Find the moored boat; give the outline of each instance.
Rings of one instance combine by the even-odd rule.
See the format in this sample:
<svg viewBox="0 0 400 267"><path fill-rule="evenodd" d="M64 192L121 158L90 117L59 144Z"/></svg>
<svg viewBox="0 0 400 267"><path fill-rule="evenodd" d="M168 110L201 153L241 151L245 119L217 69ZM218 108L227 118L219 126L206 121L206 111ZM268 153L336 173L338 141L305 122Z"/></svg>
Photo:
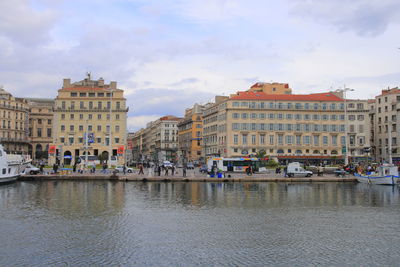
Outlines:
<svg viewBox="0 0 400 267"><path fill-rule="evenodd" d="M4 150L2 145L0 145L0 184L3 183L7 183L16 181L17 179L25 169L25 168L30 161L31 160L27 158L22 155L7 155L5 151Z"/></svg>
<svg viewBox="0 0 400 267"><path fill-rule="evenodd" d="M358 182L363 183L375 184L384 185L395 185L400 183L400 179L398 171L398 167L393 165L381 165L383 166L379 166L376 173L370 173L369 175L365 175L355 174L356 178L357 178Z"/></svg>

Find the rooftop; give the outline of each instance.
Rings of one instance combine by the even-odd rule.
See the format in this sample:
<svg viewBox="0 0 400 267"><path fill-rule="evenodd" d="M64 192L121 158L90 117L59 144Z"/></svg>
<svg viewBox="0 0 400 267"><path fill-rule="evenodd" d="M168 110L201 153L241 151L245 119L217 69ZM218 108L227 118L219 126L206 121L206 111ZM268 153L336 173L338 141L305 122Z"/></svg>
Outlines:
<svg viewBox="0 0 400 267"><path fill-rule="evenodd" d="M285 101L338 101L342 102L344 98L341 98L332 93L326 92L328 93L320 93L300 95L301 94L266 94L262 92L241 91L236 94L230 97L231 100L262 100Z"/></svg>

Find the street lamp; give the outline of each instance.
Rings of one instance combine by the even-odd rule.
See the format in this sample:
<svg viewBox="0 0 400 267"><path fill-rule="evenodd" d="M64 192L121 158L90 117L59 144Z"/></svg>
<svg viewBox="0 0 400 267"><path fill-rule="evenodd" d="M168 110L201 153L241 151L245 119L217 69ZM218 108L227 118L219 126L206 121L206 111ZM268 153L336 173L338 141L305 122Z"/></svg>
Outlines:
<svg viewBox="0 0 400 267"><path fill-rule="evenodd" d="M347 116L347 111L346 96L346 92L349 91L354 91L354 89L348 88L346 88L345 85L343 89L338 89L334 92L338 92L343 93L344 105L345 124L345 159L345 165L348 165L349 162L348 157L348 129L347 131L348 126L347 121L348 121Z"/></svg>

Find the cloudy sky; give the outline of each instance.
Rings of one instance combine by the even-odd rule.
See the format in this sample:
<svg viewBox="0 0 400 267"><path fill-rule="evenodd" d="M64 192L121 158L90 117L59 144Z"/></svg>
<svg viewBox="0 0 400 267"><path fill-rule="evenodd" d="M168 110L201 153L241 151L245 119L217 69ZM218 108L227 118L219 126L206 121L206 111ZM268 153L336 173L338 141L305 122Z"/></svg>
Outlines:
<svg viewBox="0 0 400 267"><path fill-rule="evenodd" d="M119 88L124 89L130 110L128 123L130 130L136 130L149 121L165 114L182 115L185 108L196 102L205 103L216 94L228 94L248 89L254 82L288 82L295 93L321 92L346 86L356 90L348 95L352 98L370 98L378 94L382 88L400 86L400 1L394 0L139 0L0 0L0 85L16 96L45 97L55 97L63 78L70 78L74 81L82 80L88 70L95 79L102 77L108 82L113 79L118 82Z"/></svg>

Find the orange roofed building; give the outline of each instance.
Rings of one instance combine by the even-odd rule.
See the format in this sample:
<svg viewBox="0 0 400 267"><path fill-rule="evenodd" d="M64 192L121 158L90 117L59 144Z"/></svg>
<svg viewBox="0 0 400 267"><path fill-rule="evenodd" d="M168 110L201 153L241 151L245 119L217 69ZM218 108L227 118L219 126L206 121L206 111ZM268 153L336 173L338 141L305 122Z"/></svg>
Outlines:
<svg viewBox="0 0 400 267"><path fill-rule="evenodd" d="M206 153L207 159L213 156L232 157L239 157L256 155L257 153L265 151L267 157L276 157L280 160L307 162L313 164L343 160L342 149L345 145L345 129L344 100L339 94L332 92L308 94L292 94L288 84L275 84L257 83L248 90L239 92L221 101L215 109L217 118L215 127L217 135L214 139L217 143L217 148L211 153ZM209 147L213 140L209 139L205 130L204 139L204 146ZM354 156L364 156L356 152ZM206 108L205 113L209 112Z"/></svg>

